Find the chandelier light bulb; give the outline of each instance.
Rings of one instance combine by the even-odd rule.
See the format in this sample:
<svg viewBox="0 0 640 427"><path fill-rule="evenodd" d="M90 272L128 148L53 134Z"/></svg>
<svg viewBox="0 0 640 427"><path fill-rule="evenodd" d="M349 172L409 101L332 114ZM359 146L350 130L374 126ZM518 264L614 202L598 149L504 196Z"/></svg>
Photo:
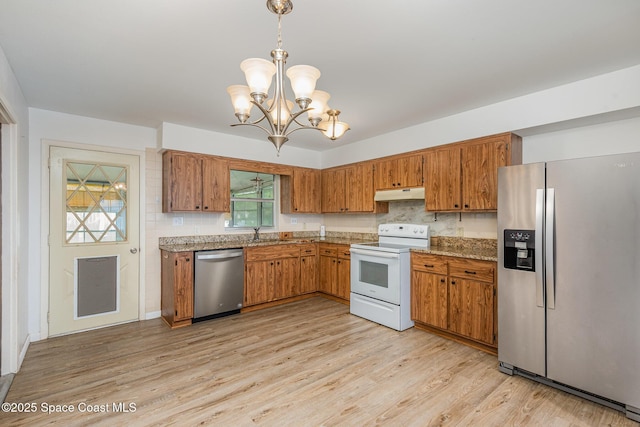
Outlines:
<svg viewBox="0 0 640 427"><path fill-rule="evenodd" d="M250 58L243 61L240 65L241 70L245 73L246 80L249 87L251 95L255 101L261 104L267 97L268 92L272 82L272 79L276 72L276 66L271 62L261 58Z"/></svg>
<svg viewBox="0 0 640 427"><path fill-rule="evenodd" d="M315 89L316 83L321 74L317 68L306 65L297 65L289 68L286 72L287 77L290 79L291 85L296 98L296 102L301 109L306 109L311 102L313 93Z"/></svg>
<svg viewBox="0 0 640 427"><path fill-rule="evenodd" d="M285 105L284 100L280 99L280 114L279 116L280 120L279 124L286 124L290 117L293 106L293 102L286 99L286 108ZM273 99L268 99L267 103L271 117L275 125L278 123L278 109L273 105L274 101Z"/></svg>
<svg viewBox="0 0 640 427"><path fill-rule="evenodd" d="M318 128L322 129L324 135L333 141L343 136L346 131L350 130L349 126L347 123L339 121L338 118L340 111L331 109L327 111L328 120L323 120L320 124L319 122Z"/></svg>
<svg viewBox="0 0 640 427"><path fill-rule="evenodd" d="M227 88L227 91L231 98L231 101L234 108L235 114L239 121L243 124L250 117L250 113L253 106L251 102L250 90L248 86L242 85L232 85Z"/></svg>
<svg viewBox="0 0 640 427"><path fill-rule="evenodd" d="M328 109L327 103L330 98L330 94L324 91L319 90L315 90L312 95L312 100L309 106L311 109L307 112L308 116L308 119L314 127L318 125L321 121L325 113Z"/></svg>

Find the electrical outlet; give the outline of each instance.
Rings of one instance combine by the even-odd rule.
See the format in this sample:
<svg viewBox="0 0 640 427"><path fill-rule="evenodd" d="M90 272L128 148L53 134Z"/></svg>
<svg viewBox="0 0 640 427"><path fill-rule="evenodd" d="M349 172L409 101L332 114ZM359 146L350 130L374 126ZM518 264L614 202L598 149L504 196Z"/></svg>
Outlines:
<svg viewBox="0 0 640 427"><path fill-rule="evenodd" d="M293 217L290 219L290 223L294 225L298 223L297 218Z"/></svg>
<svg viewBox="0 0 640 427"><path fill-rule="evenodd" d="M463 237L464 235L464 228L462 227L458 227L456 231L456 235L459 237Z"/></svg>
<svg viewBox="0 0 640 427"><path fill-rule="evenodd" d="M173 220L173 226L183 226L184 222L184 218L182 217L174 217Z"/></svg>

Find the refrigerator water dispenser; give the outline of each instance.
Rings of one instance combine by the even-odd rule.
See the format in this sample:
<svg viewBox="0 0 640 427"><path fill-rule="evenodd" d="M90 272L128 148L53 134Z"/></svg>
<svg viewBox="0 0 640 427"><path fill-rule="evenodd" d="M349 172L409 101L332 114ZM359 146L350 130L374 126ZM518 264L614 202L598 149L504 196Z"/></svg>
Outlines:
<svg viewBox="0 0 640 427"><path fill-rule="evenodd" d="M535 230L526 230L504 229L504 268L534 272L535 270Z"/></svg>

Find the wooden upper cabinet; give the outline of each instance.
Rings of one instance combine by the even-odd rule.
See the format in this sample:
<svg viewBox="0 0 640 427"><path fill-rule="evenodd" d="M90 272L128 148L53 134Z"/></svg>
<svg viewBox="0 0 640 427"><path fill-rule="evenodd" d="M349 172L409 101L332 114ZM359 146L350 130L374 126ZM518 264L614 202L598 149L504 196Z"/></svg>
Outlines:
<svg viewBox="0 0 640 427"><path fill-rule="evenodd" d="M345 172L346 176L346 187L345 210L349 212L374 212L373 166L371 163L359 163L346 168Z"/></svg>
<svg viewBox="0 0 640 427"><path fill-rule="evenodd" d="M423 154L417 154L375 161L375 169L374 186L376 190L383 190L405 188L419 187L423 185Z"/></svg>
<svg viewBox="0 0 640 427"><path fill-rule="evenodd" d="M200 155L195 154L172 152L168 151L163 154L163 212L182 211L196 211L201 210L202 196L202 177Z"/></svg>
<svg viewBox="0 0 640 427"><path fill-rule="evenodd" d="M373 173L373 162L362 162L343 167L330 169L322 171L322 213L355 213L372 212L381 213L388 212L388 203L374 202Z"/></svg>
<svg viewBox="0 0 640 427"><path fill-rule="evenodd" d="M210 212L230 212L230 172L227 160L208 156L204 156L202 160L202 210Z"/></svg>
<svg viewBox="0 0 640 427"><path fill-rule="evenodd" d="M497 210L497 168L512 164L511 149L511 140L505 136L488 138L485 142L471 145L462 148L462 197L464 210Z"/></svg>
<svg viewBox="0 0 640 427"><path fill-rule="evenodd" d="M345 169L331 169L329 170L323 170L321 176L321 183L322 187L321 196L321 205L323 213L333 213L344 212L345 210L344 202L346 193L346 173Z"/></svg>
<svg viewBox="0 0 640 427"><path fill-rule="evenodd" d="M168 151L163 154L163 212L190 211L217 212L228 212L230 205L230 196L229 169L227 160L219 157L172 151Z"/></svg>
<svg viewBox="0 0 640 427"><path fill-rule="evenodd" d="M286 214L297 213L321 213L321 171L317 169L303 168L295 167L290 175L281 175L281 212Z"/></svg>
<svg viewBox="0 0 640 427"><path fill-rule="evenodd" d="M497 207L497 171L499 167L522 163L522 149L520 137L510 133L506 133L453 144L451 147L425 151L425 210L430 211L495 211Z"/></svg>
<svg viewBox="0 0 640 427"><path fill-rule="evenodd" d="M459 210L461 206L461 176L460 149L458 148L429 151L425 153L425 205L427 211L442 211Z"/></svg>

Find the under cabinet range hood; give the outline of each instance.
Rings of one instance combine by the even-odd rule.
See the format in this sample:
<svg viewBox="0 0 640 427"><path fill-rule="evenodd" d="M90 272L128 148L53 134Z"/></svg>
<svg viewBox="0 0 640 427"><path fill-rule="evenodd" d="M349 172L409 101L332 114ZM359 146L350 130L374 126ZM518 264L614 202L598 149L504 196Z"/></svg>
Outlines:
<svg viewBox="0 0 640 427"><path fill-rule="evenodd" d="M374 199L376 201L390 201L413 200L425 200L425 191L424 187L418 187L416 188L395 189L391 190L382 190L376 191Z"/></svg>

